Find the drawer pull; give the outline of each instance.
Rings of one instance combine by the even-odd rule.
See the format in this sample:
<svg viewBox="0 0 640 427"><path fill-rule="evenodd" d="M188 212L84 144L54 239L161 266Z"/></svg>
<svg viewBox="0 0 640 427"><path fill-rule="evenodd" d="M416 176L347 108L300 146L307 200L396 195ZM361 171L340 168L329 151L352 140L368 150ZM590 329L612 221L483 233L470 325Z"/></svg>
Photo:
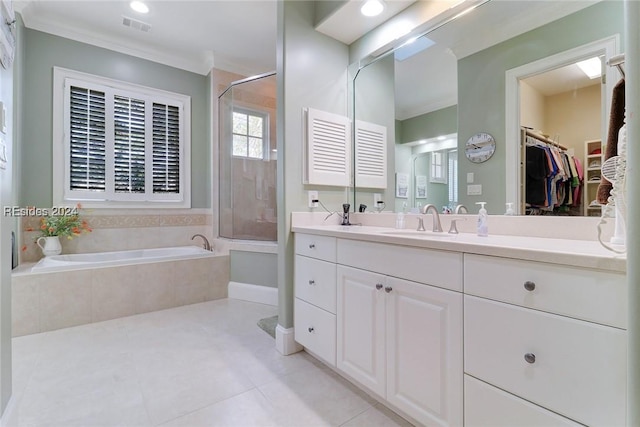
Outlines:
<svg viewBox="0 0 640 427"><path fill-rule="evenodd" d="M315 280L312 279L308 281L308 284L311 285L315 285Z"/></svg>
<svg viewBox="0 0 640 427"><path fill-rule="evenodd" d="M530 281L526 281L524 284L524 288L528 291L534 291L536 286L536 285L534 282Z"/></svg>
<svg viewBox="0 0 640 427"><path fill-rule="evenodd" d="M385 286L385 292L390 293L392 291L392 287L391 286L387 286L386 288Z"/></svg>
<svg viewBox="0 0 640 427"><path fill-rule="evenodd" d="M308 330L309 333L313 333L314 331L314 327L309 327Z"/></svg>
<svg viewBox="0 0 640 427"><path fill-rule="evenodd" d="M383 285L381 283L377 283L375 287L376 287L377 290L379 290L383 288Z"/></svg>
<svg viewBox="0 0 640 427"><path fill-rule="evenodd" d="M312 243L308 245L309 247L309 249L313 249L315 248L315 244L313 243Z"/></svg>
<svg viewBox="0 0 640 427"><path fill-rule="evenodd" d="M526 353L524 356L524 358L526 362L531 364L535 363L536 358L535 354L531 353Z"/></svg>

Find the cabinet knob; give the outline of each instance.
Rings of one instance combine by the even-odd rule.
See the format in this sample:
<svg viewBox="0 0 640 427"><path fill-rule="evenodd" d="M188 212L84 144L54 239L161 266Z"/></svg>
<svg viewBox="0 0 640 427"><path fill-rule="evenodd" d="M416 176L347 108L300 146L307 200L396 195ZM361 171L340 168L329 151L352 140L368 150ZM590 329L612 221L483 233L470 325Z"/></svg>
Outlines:
<svg viewBox="0 0 640 427"><path fill-rule="evenodd" d="M383 285L381 283L377 283L375 286L377 290L379 290L383 288Z"/></svg>
<svg viewBox="0 0 640 427"><path fill-rule="evenodd" d="M386 288L385 286L385 292L390 293L392 291L392 287L391 286L387 286Z"/></svg>
<svg viewBox="0 0 640 427"><path fill-rule="evenodd" d="M524 284L524 287L527 291L531 291L535 290L536 285L534 282L530 281L526 281Z"/></svg>
<svg viewBox="0 0 640 427"><path fill-rule="evenodd" d="M308 281L308 284L311 285L315 285L315 280L312 279Z"/></svg>
<svg viewBox="0 0 640 427"><path fill-rule="evenodd" d="M526 362L531 364L535 363L536 358L535 354L531 353L526 353L524 356L524 358Z"/></svg>
<svg viewBox="0 0 640 427"><path fill-rule="evenodd" d="M308 245L309 247L309 249L313 249L315 248L315 244L313 243L312 243Z"/></svg>
<svg viewBox="0 0 640 427"><path fill-rule="evenodd" d="M314 327L309 327L308 330L309 333L313 333L314 331Z"/></svg>

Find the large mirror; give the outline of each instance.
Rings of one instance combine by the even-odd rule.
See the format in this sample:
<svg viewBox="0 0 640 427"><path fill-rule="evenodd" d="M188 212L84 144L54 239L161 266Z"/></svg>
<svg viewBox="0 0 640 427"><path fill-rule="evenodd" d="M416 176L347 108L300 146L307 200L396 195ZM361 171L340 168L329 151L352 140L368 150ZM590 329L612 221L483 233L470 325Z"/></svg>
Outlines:
<svg viewBox="0 0 640 427"><path fill-rule="evenodd" d="M413 210L430 202L440 210L462 204L472 213L477 212L476 202L486 201L490 214L504 214L508 202L513 203L517 214L529 213L526 204L527 157L520 130L525 127L562 148L568 157L574 156L583 168L580 190L569 187L572 197L561 209L537 210L536 214L563 215L598 215L600 210L591 206L597 179L597 140L603 152L611 91L619 77L618 71L605 65L605 60L613 54L624 51L622 2L606 1L545 2L520 0L514 1L492 0L408 45L361 68L354 80L354 118L388 126L388 187L383 190L356 187L356 205L362 203L372 207L375 194L381 193L387 210ZM479 133L488 133L495 139L495 153L485 161L471 162L465 155L466 142ZM593 57L598 58L606 77L586 78L575 63ZM397 181L409 188L398 194ZM515 87L508 87L507 78L515 79Z"/></svg>

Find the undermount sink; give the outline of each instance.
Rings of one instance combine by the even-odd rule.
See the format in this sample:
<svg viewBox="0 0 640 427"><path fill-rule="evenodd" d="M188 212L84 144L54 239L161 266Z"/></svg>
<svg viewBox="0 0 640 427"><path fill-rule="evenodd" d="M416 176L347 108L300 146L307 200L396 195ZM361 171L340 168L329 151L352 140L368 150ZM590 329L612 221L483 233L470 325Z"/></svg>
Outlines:
<svg viewBox="0 0 640 427"><path fill-rule="evenodd" d="M416 230L394 230L392 231L385 231L380 234L399 236L402 237L427 238L451 238L456 235L443 232L418 231Z"/></svg>

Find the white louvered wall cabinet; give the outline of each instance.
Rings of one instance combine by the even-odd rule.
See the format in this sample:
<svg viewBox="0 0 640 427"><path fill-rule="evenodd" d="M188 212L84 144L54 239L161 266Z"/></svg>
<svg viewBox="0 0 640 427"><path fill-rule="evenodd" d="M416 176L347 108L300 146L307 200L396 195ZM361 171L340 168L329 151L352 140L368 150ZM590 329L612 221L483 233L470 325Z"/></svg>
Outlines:
<svg viewBox="0 0 640 427"><path fill-rule="evenodd" d="M345 187L353 184L352 179L353 174L357 186L361 188L370 188L387 189L387 128L377 124L356 120L354 129L350 128L352 124L348 117L309 108L306 112L305 130L306 142L304 165L304 183L314 185L340 186ZM352 171L352 158L356 169ZM355 141L352 145L352 134L355 135Z"/></svg>

